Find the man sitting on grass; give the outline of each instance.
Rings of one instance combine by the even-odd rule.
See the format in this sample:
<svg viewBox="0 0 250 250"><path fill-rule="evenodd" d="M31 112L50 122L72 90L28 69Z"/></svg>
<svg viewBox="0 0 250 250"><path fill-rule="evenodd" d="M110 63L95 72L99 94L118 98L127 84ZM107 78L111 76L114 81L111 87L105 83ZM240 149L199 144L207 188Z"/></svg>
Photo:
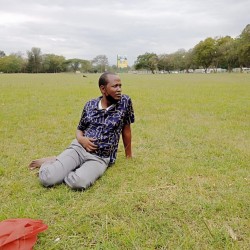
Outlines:
<svg viewBox="0 0 250 250"><path fill-rule="evenodd" d="M132 157L131 142L131 129L130 124L134 122L134 114L132 102L129 96L121 94L121 81L118 75L108 72L104 72L99 79L99 86L102 96L95 99L89 100L84 107L82 114L76 133L76 139L73 140L70 146L57 157L48 157L32 161L29 165L30 169L39 168L39 177L41 182L46 188L57 184L64 183L73 189L86 189L96 181L103 174L110 164L115 163L119 140L121 133L125 150L125 154L127 158Z"/></svg>

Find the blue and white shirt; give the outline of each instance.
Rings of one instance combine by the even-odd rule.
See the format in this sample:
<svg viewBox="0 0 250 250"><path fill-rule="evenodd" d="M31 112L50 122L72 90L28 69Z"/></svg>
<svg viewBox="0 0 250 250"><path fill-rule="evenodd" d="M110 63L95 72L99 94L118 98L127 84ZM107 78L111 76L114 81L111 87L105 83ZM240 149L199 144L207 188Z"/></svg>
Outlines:
<svg viewBox="0 0 250 250"><path fill-rule="evenodd" d="M115 163L117 153L118 145L123 126L134 122L134 112L131 99L128 95L122 95L121 99L117 103L113 105L107 110L98 108L98 105L102 97L99 97L95 99L88 101L84 107L81 118L79 124L77 128L82 131L83 131L85 136L96 139L95 143L99 148L93 153L101 157L110 158L110 164Z"/></svg>

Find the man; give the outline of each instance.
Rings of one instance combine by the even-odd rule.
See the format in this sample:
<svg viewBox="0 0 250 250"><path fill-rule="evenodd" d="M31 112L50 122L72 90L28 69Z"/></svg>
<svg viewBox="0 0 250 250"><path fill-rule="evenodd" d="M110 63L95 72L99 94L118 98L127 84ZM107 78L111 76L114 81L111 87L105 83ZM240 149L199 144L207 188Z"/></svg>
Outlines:
<svg viewBox="0 0 250 250"><path fill-rule="evenodd" d="M82 190L87 188L95 182L116 159L119 140L121 133L125 150L125 154L127 158L132 158L131 139L131 129L130 124L134 122L134 113L131 98L126 95L122 95L122 84L119 76L113 73L106 72L99 77L99 86L102 96L95 99L89 100L84 107L82 114L76 133L76 138L67 149L58 156L39 159L31 162L30 169L40 167L39 173L39 177L42 184L47 187L65 182L70 188Z"/></svg>

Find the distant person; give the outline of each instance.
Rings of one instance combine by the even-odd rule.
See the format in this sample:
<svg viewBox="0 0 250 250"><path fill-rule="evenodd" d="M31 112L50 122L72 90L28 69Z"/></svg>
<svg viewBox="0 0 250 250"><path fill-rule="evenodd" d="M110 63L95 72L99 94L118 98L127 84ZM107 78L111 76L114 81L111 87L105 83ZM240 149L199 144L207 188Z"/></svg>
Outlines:
<svg viewBox="0 0 250 250"><path fill-rule="evenodd" d="M39 178L41 182L45 187L49 187L58 184L64 183L73 189L80 190L86 189L95 182L116 159L119 140L121 133L125 150L125 154L127 158L132 158L131 139L131 128L130 124L134 122L134 113L131 98L126 95L122 95L122 84L119 76L113 73L105 72L99 77L99 86L102 96L91 100L86 103L83 109L76 133L76 137L65 151L58 156L43 158L32 161L29 166L30 169L39 168Z"/></svg>

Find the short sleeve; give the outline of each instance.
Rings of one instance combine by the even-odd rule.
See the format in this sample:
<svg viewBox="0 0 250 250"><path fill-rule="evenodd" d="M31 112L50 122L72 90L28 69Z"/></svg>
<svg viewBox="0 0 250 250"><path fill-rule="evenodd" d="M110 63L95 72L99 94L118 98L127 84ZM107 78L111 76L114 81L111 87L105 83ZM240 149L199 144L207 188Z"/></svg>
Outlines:
<svg viewBox="0 0 250 250"><path fill-rule="evenodd" d="M128 98L127 101L126 110L126 114L124 118L124 124L129 124L134 123L135 119L134 115L134 111L131 98Z"/></svg>
<svg viewBox="0 0 250 250"><path fill-rule="evenodd" d="M86 129L86 122L85 124L86 118L86 104L85 107L83 109L81 117L78 125L77 129L83 131Z"/></svg>

